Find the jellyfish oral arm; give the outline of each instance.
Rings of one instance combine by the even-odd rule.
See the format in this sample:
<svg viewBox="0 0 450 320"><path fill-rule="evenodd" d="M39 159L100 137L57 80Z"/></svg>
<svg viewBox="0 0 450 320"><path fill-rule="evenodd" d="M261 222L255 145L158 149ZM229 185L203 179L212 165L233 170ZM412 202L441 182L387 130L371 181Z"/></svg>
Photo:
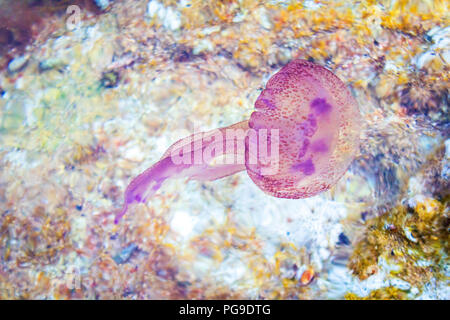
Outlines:
<svg viewBox="0 0 450 320"><path fill-rule="evenodd" d="M170 178L188 178L192 180L206 181L210 181L222 178L236 173L246 169L245 162L245 138L248 128L248 121L243 121L228 127L217 129L207 132L197 133L176 142L167 150L159 161L133 179L125 191L124 203L122 209L116 214L114 222L117 224L126 212L131 204L136 203L145 203L155 194L166 180Z"/></svg>

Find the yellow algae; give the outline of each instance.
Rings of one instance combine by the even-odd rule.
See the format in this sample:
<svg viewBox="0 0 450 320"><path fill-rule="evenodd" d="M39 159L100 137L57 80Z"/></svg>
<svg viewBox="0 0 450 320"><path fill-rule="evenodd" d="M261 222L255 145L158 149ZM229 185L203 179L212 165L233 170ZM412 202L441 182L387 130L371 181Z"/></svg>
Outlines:
<svg viewBox="0 0 450 320"><path fill-rule="evenodd" d="M348 300L408 300L408 297L406 292L395 287L390 286L390 287L381 288L381 289L372 290L367 296L361 297L353 293L348 293L345 295L345 299Z"/></svg>
<svg viewBox="0 0 450 320"><path fill-rule="evenodd" d="M398 267L398 271L391 271L391 275L406 281L415 286L421 287L430 280L432 276L440 279L443 275L443 266L448 259L445 254L449 251L448 234L445 225L448 218L448 212L445 208L448 203L448 199L441 203L435 199L427 199L418 203L413 212L404 207L399 206L379 217L368 221L368 232L356 246L349 263L349 268L361 279L365 279L373 275L378 267L379 258L383 258L389 263ZM428 267L429 262L436 267L432 269Z"/></svg>

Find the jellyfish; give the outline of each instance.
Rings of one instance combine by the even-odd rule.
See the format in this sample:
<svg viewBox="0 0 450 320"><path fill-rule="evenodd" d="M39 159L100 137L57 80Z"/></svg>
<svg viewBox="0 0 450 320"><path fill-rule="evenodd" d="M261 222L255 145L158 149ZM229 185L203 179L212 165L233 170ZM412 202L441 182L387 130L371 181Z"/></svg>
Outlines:
<svg viewBox="0 0 450 320"><path fill-rule="evenodd" d="M116 224L127 211L131 204L147 202L168 178L185 178L201 181L213 181L246 170L249 177L263 192L274 197L294 199L311 197L331 188L347 170L359 148L360 116L357 104L351 93L343 82L330 71L323 67L308 61L297 59L288 63L270 78L255 103L255 111L251 114L250 119L225 127L206 132L195 133L174 143L164 154L159 161L133 179L126 189L122 208L118 210L114 220Z"/></svg>

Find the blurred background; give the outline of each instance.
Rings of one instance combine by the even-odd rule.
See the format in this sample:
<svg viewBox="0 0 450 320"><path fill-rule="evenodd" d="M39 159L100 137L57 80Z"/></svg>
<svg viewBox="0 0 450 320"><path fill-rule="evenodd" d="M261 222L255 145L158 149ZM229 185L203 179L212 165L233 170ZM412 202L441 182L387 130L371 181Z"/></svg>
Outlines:
<svg viewBox="0 0 450 320"><path fill-rule="evenodd" d="M327 1L185 0L181 1L143 0L16 1L0 0L0 299L418 299L449 299L449 219L448 214L450 165L449 112L448 105L450 45L449 2L441 0ZM132 207L118 226L113 223L113 211L122 205L124 190L132 178L156 162L183 130L189 134L197 123L205 130L229 125L249 118L255 101L270 76L294 58L308 59L329 69L345 82L358 102L362 118L361 149L351 167L334 188L313 198L297 200L278 199L266 195L254 185L245 172L212 182L170 180L149 202Z"/></svg>

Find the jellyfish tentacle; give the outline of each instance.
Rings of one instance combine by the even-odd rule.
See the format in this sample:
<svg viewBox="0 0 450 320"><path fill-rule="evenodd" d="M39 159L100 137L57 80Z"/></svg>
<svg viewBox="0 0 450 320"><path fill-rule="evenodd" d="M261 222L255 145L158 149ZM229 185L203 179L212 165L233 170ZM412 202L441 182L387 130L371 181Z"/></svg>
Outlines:
<svg viewBox="0 0 450 320"><path fill-rule="evenodd" d="M197 133L176 142L167 150L159 161L133 179L125 191L124 203L122 209L117 213L114 221L117 224L120 219L124 216L131 204L147 202L159 189L166 180L170 178L188 178L192 180L210 181L222 178L236 173L245 170L245 144L242 142L245 138L248 128L248 121L243 121L228 127L217 129L207 132ZM228 161L223 161L215 164L213 161L223 156L228 157ZM239 130L239 136L229 135L230 129L232 133ZM239 157L241 157L241 161L237 161Z"/></svg>

